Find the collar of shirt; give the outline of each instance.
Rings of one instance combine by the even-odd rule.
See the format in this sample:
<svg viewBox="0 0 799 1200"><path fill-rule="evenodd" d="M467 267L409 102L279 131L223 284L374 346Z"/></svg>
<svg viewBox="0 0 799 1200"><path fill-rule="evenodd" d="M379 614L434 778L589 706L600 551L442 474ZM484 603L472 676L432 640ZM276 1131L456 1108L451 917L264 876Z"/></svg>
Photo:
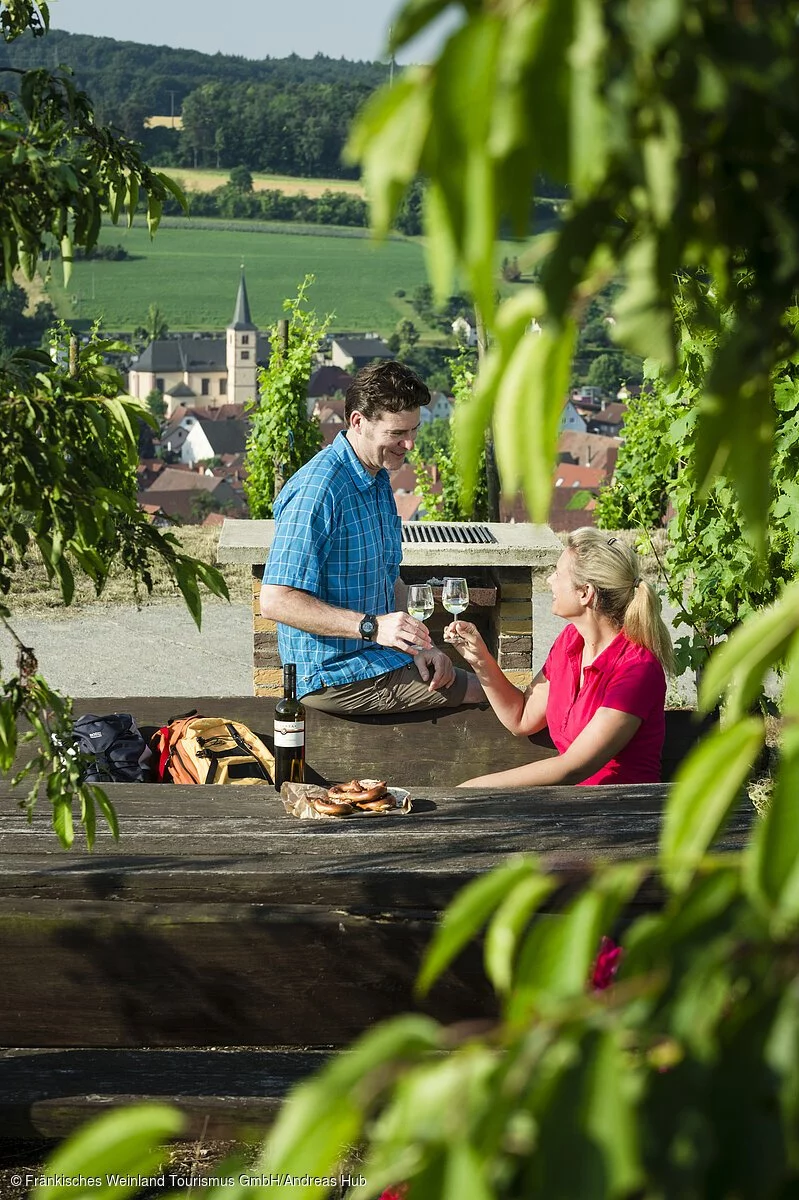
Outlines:
<svg viewBox="0 0 799 1200"><path fill-rule="evenodd" d="M351 474L356 487L364 492L384 479L388 482L388 473L384 468L380 468L375 476L368 472L358 457L348 440L345 431L340 431L331 444L331 450L347 467Z"/></svg>
<svg viewBox="0 0 799 1200"><path fill-rule="evenodd" d="M611 643L589 664L583 668L583 674L591 673L598 675L611 673L626 649L628 642L627 637L621 629ZM566 650L571 663L575 678L579 680L581 668L581 658L585 643L583 638L575 628L575 635L573 640Z"/></svg>

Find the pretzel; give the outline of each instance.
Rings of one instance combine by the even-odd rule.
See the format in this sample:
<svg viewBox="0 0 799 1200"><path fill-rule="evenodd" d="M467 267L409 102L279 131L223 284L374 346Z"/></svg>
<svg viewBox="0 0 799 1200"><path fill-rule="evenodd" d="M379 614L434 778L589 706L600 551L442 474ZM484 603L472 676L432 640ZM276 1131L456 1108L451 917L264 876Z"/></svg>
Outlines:
<svg viewBox="0 0 799 1200"><path fill-rule="evenodd" d="M371 801L359 801L355 802L356 808L363 811L379 811L377 812L390 811L396 807L396 803L394 797L387 792L383 795L378 797Z"/></svg>
<svg viewBox="0 0 799 1200"><path fill-rule="evenodd" d="M316 811L324 815L335 816L343 816L350 815L354 810L352 804L342 800L337 800L322 793L308 797Z"/></svg>
<svg viewBox="0 0 799 1200"><path fill-rule="evenodd" d="M353 780L347 783L335 785L329 789L328 796L330 800L348 803L363 807L384 798L386 793L386 781L365 781Z"/></svg>

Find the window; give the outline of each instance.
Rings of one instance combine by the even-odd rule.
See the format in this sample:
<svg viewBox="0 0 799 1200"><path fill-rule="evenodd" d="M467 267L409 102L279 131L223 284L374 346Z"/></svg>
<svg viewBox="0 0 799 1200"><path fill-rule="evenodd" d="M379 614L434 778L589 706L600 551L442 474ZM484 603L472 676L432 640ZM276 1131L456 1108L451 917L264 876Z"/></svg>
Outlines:
<svg viewBox="0 0 799 1200"><path fill-rule="evenodd" d="M244 334L246 335L242 335L242 345L249 345L249 335Z"/></svg>
<svg viewBox="0 0 799 1200"><path fill-rule="evenodd" d="M204 377L201 382L201 395L206 396L210 394L210 379Z"/></svg>
<svg viewBox="0 0 799 1200"><path fill-rule="evenodd" d="M249 360L250 356L249 351L243 350L241 353L241 359L244 360Z"/></svg>
<svg viewBox="0 0 799 1200"><path fill-rule="evenodd" d="M164 390L164 379L161 377L156 377L155 384L156 389L163 394Z"/></svg>
<svg viewBox="0 0 799 1200"><path fill-rule="evenodd" d="M227 394L227 378L221 378L219 386L219 394L223 396Z"/></svg>

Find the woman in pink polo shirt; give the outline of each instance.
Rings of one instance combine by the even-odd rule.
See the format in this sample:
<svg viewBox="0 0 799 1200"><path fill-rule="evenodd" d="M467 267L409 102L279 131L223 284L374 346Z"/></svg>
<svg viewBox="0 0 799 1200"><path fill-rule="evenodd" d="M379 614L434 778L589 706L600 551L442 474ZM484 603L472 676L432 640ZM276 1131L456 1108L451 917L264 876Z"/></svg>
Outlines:
<svg viewBox="0 0 799 1200"><path fill-rule="evenodd" d="M542 670L523 693L507 680L473 623L457 620L447 627L444 635L474 669L497 716L514 735L527 736L547 727L559 755L516 768L467 780L459 786L523 787L527 785L637 783L658 782L665 725L666 672L672 669L673 651L654 588L640 578L637 556L631 548L591 527L571 532L566 547L548 581L553 594L552 612L570 622L554 643Z"/></svg>

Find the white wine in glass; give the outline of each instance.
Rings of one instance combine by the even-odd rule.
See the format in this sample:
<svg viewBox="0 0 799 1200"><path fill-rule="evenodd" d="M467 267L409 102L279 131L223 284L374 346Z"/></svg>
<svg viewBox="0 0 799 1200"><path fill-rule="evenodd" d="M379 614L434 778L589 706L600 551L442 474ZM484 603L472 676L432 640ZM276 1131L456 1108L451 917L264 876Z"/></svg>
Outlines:
<svg viewBox="0 0 799 1200"><path fill-rule="evenodd" d="M466 579L461 577L448 577L443 580L442 599L443 607L456 619L465 611L469 604L469 592Z"/></svg>
<svg viewBox="0 0 799 1200"><path fill-rule="evenodd" d="M426 621L432 614L434 610L434 604L432 588L429 584L409 585L408 591L407 612L414 618L421 621Z"/></svg>

